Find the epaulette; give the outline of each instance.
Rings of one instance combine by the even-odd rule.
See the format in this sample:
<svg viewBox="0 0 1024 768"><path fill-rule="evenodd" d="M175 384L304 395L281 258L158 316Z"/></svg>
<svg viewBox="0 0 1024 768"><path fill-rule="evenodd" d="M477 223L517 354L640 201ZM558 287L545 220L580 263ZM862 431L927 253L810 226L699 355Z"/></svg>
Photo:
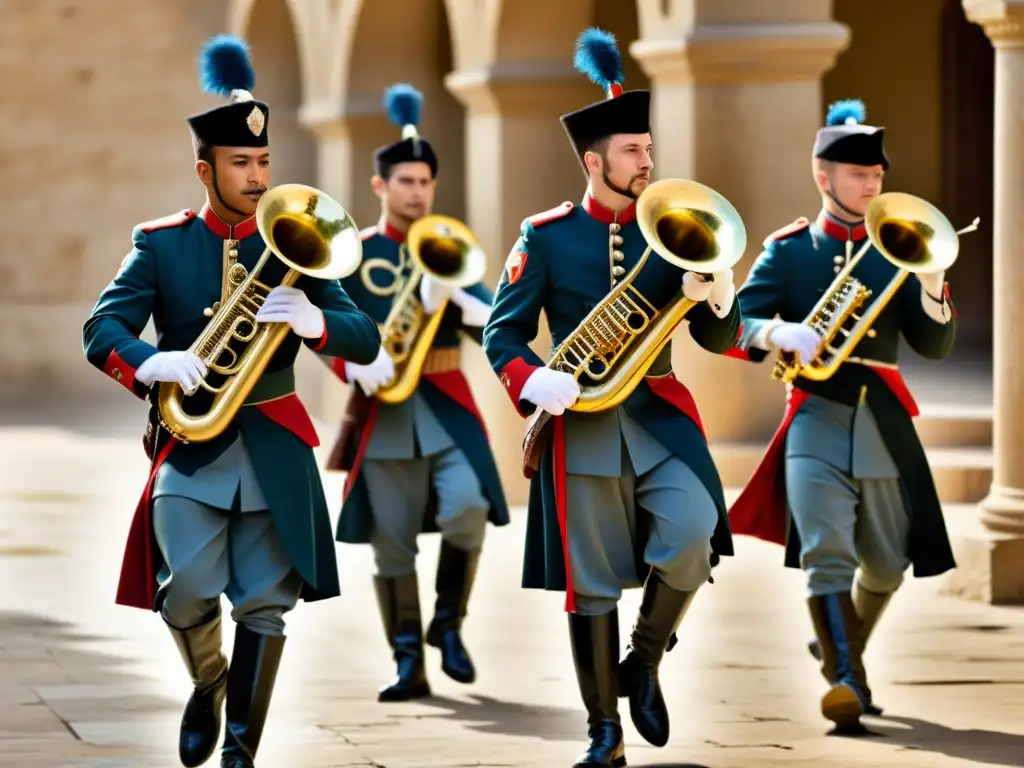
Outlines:
<svg viewBox="0 0 1024 768"><path fill-rule="evenodd" d="M764 239L763 245L766 247L773 241L781 241L807 228L810 222L806 217L800 217L791 223L777 230Z"/></svg>
<svg viewBox="0 0 1024 768"><path fill-rule="evenodd" d="M182 211L139 224L138 229L147 234L158 230L171 228L180 226L196 217L197 213L191 209L184 209Z"/></svg>
<svg viewBox="0 0 1024 768"><path fill-rule="evenodd" d="M376 234L377 234L378 230L377 226L375 225L363 229L359 231L360 240L364 242Z"/></svg>
<svg viewBox="0 0 1024 768"><path fill-rule="evenodd" d="M561 218L569 214L575 205L571 202L567 201L559 205L546 211L532 215L525 220L535 229L543 225Z"/></svg>

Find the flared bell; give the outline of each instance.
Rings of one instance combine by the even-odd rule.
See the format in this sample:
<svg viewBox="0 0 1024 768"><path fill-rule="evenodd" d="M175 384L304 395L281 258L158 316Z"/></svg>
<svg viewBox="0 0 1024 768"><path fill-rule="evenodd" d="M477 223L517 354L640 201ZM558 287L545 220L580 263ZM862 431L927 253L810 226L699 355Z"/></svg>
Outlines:
<svg viewBox="0 0 1024 768"><path fill-rule="evenodd" d="M412 224L407 234L406 243L412 261L434 280L453 288L470 286L483 279L487 267L486 256L469 227L457 219L441 215L429 215L418 220Z"/></svg>
<svg viewBox="0 0 1024 768"><path fill-rule="evenodd" d="M921 274L945 271L956 261L959 250L959 236L947 218L937 208L921 198L905 193L892 192L881 194L870 203L865 214L865 224L869 238L876 249L898 268Z"/></svg>

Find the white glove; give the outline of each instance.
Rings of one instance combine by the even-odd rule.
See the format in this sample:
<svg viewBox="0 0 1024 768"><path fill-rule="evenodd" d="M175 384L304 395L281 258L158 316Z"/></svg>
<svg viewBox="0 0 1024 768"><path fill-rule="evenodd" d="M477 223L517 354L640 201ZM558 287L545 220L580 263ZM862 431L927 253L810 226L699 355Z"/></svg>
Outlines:
<svg viewBox="0 0 1024 768"><path fill-rule="evenodd" d="M148 387L157 382L178 383L186 393L190 394L198 388L200 380L204 377L208 368L191 350L159 352L151 356L140 365L135 374L135 379Z"/></svg>
<svg viewBox="0 0 1024 768"><path fill-rule="evenodd" d="M452 293L451 301L462 309L462 323L467 326L484 327L489 319L491 311L491 306L474 296L461 289L455 289Z"/></svg>
<svg viewBox="0 0 1024 768"><path fill-rule="evenodd" d="M943 300L944 275L944 271L936 273L920 274L918 278L924 290L933 297Z"/></svg>
<svg viewBox="0 0 1024 768"><path fill-rule="evenodd" d="M784 322L773 328L768 335L768 343L783 351L793 353L797 356L798 361L805 364L810 362L816 355L821 339L817 332L808 326L801 323L790 323Z"/></svg>
<svg viewBox="0 0 1024 768"><path fill-rule="evenodd" d="M948 323L952 317L952 311L944 295L944 272L918 275L922 290L921 301L926 314L934 321L941 324Z"/></svg>
<svg viewBox="0 0 1024 768"><path fill-rule="evenodd" d="M697 302L705 301L711 293L713 285L712 279L705 280L702 276L694 272L688 271L684 273L682 281L683 291L686 298L692 301Z"/></svg>
<svg viewBox="0 0 1024 768"><path fill-rule="evenodd" d="M520 398L533 403L538 407L555 416L560 415L578 399L580 392L578 383L572 375L545 367L541 367L534 371L526 381L520 393Z"/></svg>
<svg viewBox="0 0 1024 768"><path fill-rule="evenodd" d="M735 288L733 282L733 273L732 268L713 274L713 281L711 290L706 300L713 314L720 319L724 318L730 314L735 298Z"/></svg>
<svg viewBox="0 0 1024 768"><path fill-rule="evenodd" d="M450 298L452 291L448 286L433 280L428 275L424 275L421 279L419 292L424 311L428 314L432 314L439 310L446 299Z"/></svg>
<svg viewBox="0 0 1024 768"><path fill-rule="evenodd" d="M311 302L302 290L289 286L277 286L270 291L266 299L256 315L256 320L260 322L287 322L298 336L310 339L317 339L322 336L325 328L325 321L322 311Z"/></svg>
<svg viewBox="0 0 1024 768"><path fill-rule="evenodd" d="M389 354L381 347L375 360L367 365L361 365L346 361L345 366L346 379L359 385L367 396L371 396L394 376L395 370L393 361Z"/></svg>

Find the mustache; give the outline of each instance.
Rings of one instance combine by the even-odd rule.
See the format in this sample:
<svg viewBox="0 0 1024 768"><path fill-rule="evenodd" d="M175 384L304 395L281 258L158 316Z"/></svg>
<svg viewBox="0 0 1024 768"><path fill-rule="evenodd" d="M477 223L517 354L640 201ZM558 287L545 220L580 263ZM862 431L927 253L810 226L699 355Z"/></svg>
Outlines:
<svg viewBox="0 0 1024 768"><path fill-rule="evenodd" d="M267 191L265 186L259 186L247 189L242 192L243 195L259 194L263 194Z"/></svg>

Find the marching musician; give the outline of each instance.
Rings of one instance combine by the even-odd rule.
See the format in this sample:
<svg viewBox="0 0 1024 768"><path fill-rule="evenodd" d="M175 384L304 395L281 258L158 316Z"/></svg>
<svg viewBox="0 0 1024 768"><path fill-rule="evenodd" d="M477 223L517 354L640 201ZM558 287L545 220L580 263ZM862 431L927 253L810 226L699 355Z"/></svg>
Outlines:
<svg viewBox="0 0 1024 768"><path fill-rule="evenodd" d="M822 700L822 714L842 731L857 730L861 714L876 714L862 656L868 637L912 562L916 577L939 575L955 566L931 472L911 419L919 411L898 370L899 335L920 355L935 360L950 355L957 325L943 272L910 275L873 324L874 333L863 337L832 377L820 382L798 377L792 383L783 420L758 469L729 512L733 531L786 545L785 565L807 571L809 607L817 640L810 645L830 688ZM815 358L821 338L803 321L868 237L864 217L869 203L880 194L889 161L883 145L884 128L864 124L864 104L854 100L833 103L813 147L813 174L823 205L814 222L801 218L770 235L738 294L744 328L737 348L726 354L759 362L774 351L792 355L804 365ZM872 246L851 273L878 297L898 269Z"/></svg>
<svg viewBox="0 0 1024 768"><path fill-rule="evenodd" d="M698 589L710 579L713 557L733 554L721 482L711 458L693 398L672 373L670 344L622 405L599 413L576 413L569 410L581 393L575 376L547 367L528 345L537 335L540 312L545 311L556 347L638 262L647 245L636 221L636 199L648 185L653 168L648 91L622 91L621 55L612 34L589 28L577 40L576 68L605 90L607 97L560 118L589 183L581 204L567 202L526 219L507 260L484 335L485 352L520 415L529 416L539 409L553 415L538 473L532 474L523 580L524 588L565 591L570 637L580 693L588 714L590 742L574 766L626 765L617 697L628 697L632 719L641 736L658 747L667 744L670 723L656 672L671 638ZM693 337L706 349L722 353L738 338L739 314L730 269L707 280L655 257L640 270L635 288L658 309L664 308L680 289L696 304L687 316ZM623 590L642 586L645 591L625 656L620 663L617 605Z"/></svg>
<svg viewBox="0 0 1024 768"><path fill-rule="evenodd" d="M385 632L396 666L396 675L378 691L378 701L402 701L430 694L424 663L424 638L416 567L417 539L420 532L440 532L441 544L435 579L436 600L432 619L425 633L426 644L441 650L442 670L459 683L473 683L477 672L460 636L488 522L500 527L510 522L507 505L482 418L461 368L460 347L462 334L478 342L490 313L491 293L481 282L453 289L424 273L412 299L421 302L425 315L443 312L414 393L402 402L386 403L374 395L395 376L395 363L384 346L371 363L332 353L331 368L342 381L353 383L344 424L327 468L348 471L336 536L339 542L372 545L376 567L374 586ZM423 95L406 83L387 89L384 100L389 120L402 130L402 139L376 149L371 186L382 204L378 224L362 231L364 261L361 269L342 282L356 304L383 325L413 266L405 242L410 225L431 213L439 164L430 142L418 134Z"/></svg>
<svg viewBox="0 0 1024 768"><path fill-rule="evenodd" d="M207 42L201 60L201 83L206 91L227 97L227 102L189 118L199 176L208 200L198 213L190 209L134 227L133 246L111 283L104 289L84 326L84 351L88 361L138 397L153 402L145 444L152 458L150 475L130 528L116 602L161 613L195 686L181 720L179 755L184 766L198 766L209 760L218 742L226 697L226 720L221 766L235 768L254 765L285 640L285 615L300 598L309 601L338 596L339 585L328 511L312 447L318 444L314 428L294 390L293 363L301 342L312 349L367 364L374 360L381 342L374 322L354 306L337 282L301 277L294 287L278 286L287 266L272 258L259 276L271 289L255 320L288 324L291 329L230 426L212 441L184 443L168 434L155 410L161 384L178 384L188 393L208 374L206 362L188 350L226 294L228 264L252 269L266 249L253 214L270 181L269 106L250 95L255 80L244 42L222 35ZM222 651L220 595L231 601L236 636L229 665ZM188 400L189 413L199 413L211 405L211 395L200 388ZM139 337L152 316L159 341L155 347Z"/></svg>

